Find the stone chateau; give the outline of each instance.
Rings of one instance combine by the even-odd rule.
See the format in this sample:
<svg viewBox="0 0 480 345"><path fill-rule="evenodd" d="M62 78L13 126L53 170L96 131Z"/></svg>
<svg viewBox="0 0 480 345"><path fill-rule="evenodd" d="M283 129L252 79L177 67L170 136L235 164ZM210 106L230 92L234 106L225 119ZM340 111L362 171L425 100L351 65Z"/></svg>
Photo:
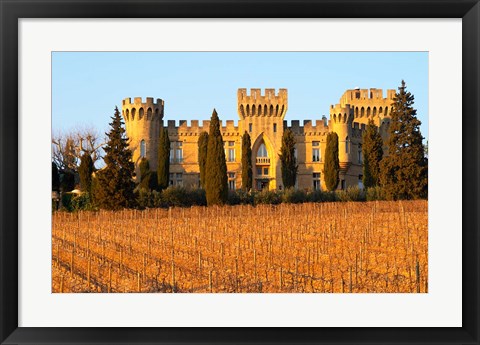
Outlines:
<svg viewBox="0 0 480 345"><path fill-rule="evenodd" d="M251 89L249 96L246 89L238 89L237 100L238 125L234 126L234 120L228 120L222 124L221 131L223 137L227 164L229 189L238 189L242 187L241 170L241 147L242 135L246 131L250 134L252 144L253 188L257 190L266 189L283 189L279 156L283 132L288 127L295 133L296 144L296 155L298 164L297 189L325 189L323 172L327 132L337 132L339 139L340 182L338 188L342 189L354 185L362 185L362 134L369 120L373 119L385 141L387 135L395 90L389 89L384 99L382 89L358 89L346 90L336 105L331 105L328 119L324 116L320 121L303 120L303 127L298 120L292 120L290 126L285 119L288 107L288 89L279 89L277 94L274 89L266 89L263 96L260 89ZM122 101L122 113L126 126L137 174L139 177L139 163L142 157L148 158L153 171L157 164L157 153L159 132L163 125L164 101L160 99L147 98L144 103L141 98L127 98ZM184 119L177 122L169 120L167 126L171 144L170 153L170 184L191 187L199 187L198 140L201 131L209 131L210 120L203 120L201 126L198 120L192 120L189 126ZM225 114L218 114L221 119Z"/></svg>

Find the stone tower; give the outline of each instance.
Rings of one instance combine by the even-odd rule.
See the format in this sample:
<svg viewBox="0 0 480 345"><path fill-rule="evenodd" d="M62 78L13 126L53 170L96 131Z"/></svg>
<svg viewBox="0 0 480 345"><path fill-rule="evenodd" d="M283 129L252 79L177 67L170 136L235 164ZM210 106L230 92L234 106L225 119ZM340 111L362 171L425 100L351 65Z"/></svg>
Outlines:
<svg viewBox="0 0 480 345"><path fill-rule="evenodd" d="M144 103L141 97L135 97L133 104L130 98L125 98L122 102L122 113L126 126L126 132L129 139L129 145L133 155L133 161L135 165L135 170L138 181L140 174L139 167L139 163L142 157L148 158L151 170L156 170L157 163L158 141L160 130L163 124L164 108L164 100L158 99L154 103L154 99L147 97Z"/></svg>
<svg viewBox="0 0 480 345"><path fill-rule="evenodd" d="M332 105L330 109L330 123L331 131L337 133L338 137L338 143L340 170L340 180L342 180L342 175L345 175L351 164L353 155L352 154L352 125L354 117L354 108L347 104L344 105L338 104L334 106Z"/></svg>
<svg viewBox="0 0 480 345"><path fill-rule="evenodd" d="M246 130L251 137L252 147L252 155L253 177L254 188L261 189L267 187L270 189L276 189L282 187L281 168L278 157L281 146L283 131L283 122L288 106L288 96L287 89L279 89L278 94L275 93L275 89L265 89L265 94L261 95L261 89L251 89L249 96L246 89L240 88L237 92L237 109L240 120L238 125L241 136Z"/></svg>

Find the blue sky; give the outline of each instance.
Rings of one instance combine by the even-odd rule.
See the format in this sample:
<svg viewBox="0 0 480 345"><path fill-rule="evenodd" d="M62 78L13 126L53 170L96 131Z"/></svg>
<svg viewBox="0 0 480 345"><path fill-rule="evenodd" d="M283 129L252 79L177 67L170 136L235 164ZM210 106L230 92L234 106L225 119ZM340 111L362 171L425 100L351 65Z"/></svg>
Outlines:
<svg viewBox="0 0 480 345"><path fill-rule="evenodd" d="M289 106L285 120L321 119L322 115L329 116L329 105L337 103L345 90L356 88L382 88L386 97L386 89L397 89L403 78L406 82L408 90L414 94L418 117L422 122L421 130L424 137L428 138L428 52L423 52L117 52L52 52L52 128L54 132L67 131L76 127L93 127L103 132L107 130L115 106L121 107L121 100L127 97L149 97L160 98L165 101L165 120L209 119L214 107L222 120L237 120L236 99L238 88L288 88Z"/></svg>

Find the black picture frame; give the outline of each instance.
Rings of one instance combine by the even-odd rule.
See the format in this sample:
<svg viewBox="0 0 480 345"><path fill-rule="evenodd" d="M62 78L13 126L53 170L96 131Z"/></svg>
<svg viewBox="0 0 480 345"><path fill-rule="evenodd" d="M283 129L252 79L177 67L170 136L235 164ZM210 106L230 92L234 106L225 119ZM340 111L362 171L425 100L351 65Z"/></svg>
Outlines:
<svg viewBox="0 0 480 345"><path fill-rule="evenodd" d="M478 216L480 131L479 126L479 62L480 5L477 0L336 0L258 0L197 0L154 0L146 1L122 0L106 1L71 0L64 1L50 0L28 1L0 0L1 29L0 168L0 340L2 344L114 344L118 343L147 344L265 344L269 343L294 344L306 343L325 344L329 343L358 344L378 343L401 344L479 344L479 229ZM252 17L267 18L310 18L314 17L345 18L462 18L462 88L462 146L463 170L462 249L462 311L463 327L459 328L252 328L246 329L238 328L18 328L18 137L18 18L144 18L160 17L176 18L180 17L197 18L207 17L238 18Z"/></svg>

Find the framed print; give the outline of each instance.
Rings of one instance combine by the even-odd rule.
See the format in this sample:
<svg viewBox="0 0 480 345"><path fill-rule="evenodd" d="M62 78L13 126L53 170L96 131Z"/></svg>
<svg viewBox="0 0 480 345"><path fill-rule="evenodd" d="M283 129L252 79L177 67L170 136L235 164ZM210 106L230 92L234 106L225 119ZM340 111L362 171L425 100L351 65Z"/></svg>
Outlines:
<svg viewBox="0 0 480 345"><path fill-rule="evenodd" d="M1 2L2 28L1 167L1 342L7 344L40 343L376 343L452 343L478 344L478 63L479 5L476 1L327 2L319 0L295 4L291 2L156 1L152 2Z"/></svg>

